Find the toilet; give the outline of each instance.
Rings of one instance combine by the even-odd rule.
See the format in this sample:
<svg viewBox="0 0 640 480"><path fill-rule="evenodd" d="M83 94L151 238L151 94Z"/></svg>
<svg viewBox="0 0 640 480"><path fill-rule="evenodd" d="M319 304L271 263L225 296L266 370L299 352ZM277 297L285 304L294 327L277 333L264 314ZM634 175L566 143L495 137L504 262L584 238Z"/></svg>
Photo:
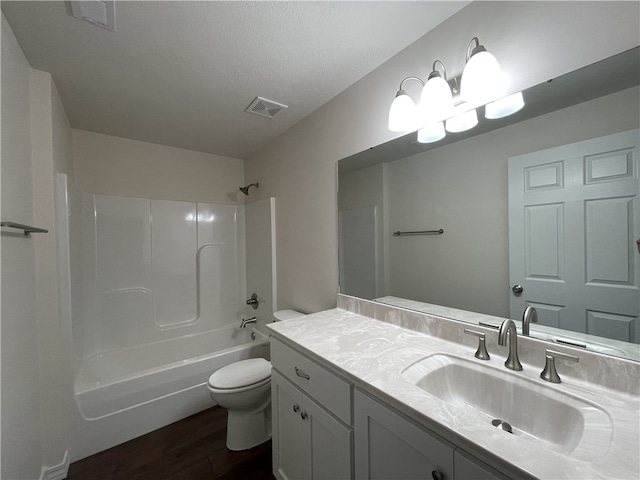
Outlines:
<svg viewBox="0 0 640 480"><path fill-rule="evenodd" d="M219 405L228 410L227 433L226 445L229 450L236 451L247 450L268 441L271 437L271 400L270 396L271 380L271 363L263 358L252 358L232 363L216 371L209 377L208 388L211 398ZM275 321L283 321L302 317L306 315L293 310L284 310L273 313Z"/></svg>

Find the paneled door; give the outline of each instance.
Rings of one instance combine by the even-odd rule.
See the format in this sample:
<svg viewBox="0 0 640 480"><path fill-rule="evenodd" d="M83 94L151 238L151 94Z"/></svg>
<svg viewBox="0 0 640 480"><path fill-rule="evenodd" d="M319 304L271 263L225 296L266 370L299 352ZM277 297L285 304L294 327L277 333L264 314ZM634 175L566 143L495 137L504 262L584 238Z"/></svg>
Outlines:
<svg viewBox="0 0 640 480"><path fill-rule="evenodd" d="M638 320L640 313L640 244L635 243L640 239L638 156L640 130L633 130L515 157L509 159L509 259L511 295L510 316L519 319L527 305L537 308L540 324L631 342L640 342L640 327Z"/></svg>

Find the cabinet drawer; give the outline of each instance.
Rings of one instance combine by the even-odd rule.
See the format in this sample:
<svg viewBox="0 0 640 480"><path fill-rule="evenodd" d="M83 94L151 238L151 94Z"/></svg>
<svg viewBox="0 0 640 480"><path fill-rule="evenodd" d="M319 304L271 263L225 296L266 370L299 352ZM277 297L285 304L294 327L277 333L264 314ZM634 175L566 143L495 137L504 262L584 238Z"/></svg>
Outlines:
<svg viewBox="0 0 640 480"><path fill-rule="evenodd" d="M307 357L272 337L271 342L271 360L273 367L281 373L345 423L351 426L351 385L334 374Z"/></svg>

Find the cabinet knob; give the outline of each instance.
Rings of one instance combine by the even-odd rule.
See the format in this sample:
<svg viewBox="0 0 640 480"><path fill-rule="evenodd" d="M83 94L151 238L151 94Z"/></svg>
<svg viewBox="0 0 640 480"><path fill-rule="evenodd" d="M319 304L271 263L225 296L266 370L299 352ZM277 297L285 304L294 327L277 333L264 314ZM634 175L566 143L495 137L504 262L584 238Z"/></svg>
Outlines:
<svg viewBox="0 0 640 480"><path fill-rule="evenodd" d="M444 474L438 471L434 470L433 472L432 470L432 476L433 480L445 480L445 478Z"/></svg>
<svg viewBox="0 0 640 480"><path fill-rule="evenodd" d="M307 412L303 412L305 411L301 412L301 414L300 414L302 419L305 420L309 417L308 416Z"/></svg>
<svg viewBox="0 0 640 480"><path fill-rule="evenodd" d="M293 411L296 413L298 413L300 409L299 405L295 404L293 406Z"/></svg>

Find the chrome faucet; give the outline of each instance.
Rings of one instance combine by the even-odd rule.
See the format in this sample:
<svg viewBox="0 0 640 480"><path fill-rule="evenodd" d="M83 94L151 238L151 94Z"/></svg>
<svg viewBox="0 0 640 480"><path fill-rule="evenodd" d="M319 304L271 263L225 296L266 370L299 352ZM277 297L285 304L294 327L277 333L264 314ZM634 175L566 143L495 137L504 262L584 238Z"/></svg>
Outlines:
<svg viewBox="0 0 640 480"><path fill-rule="evenodd" d="M529 336L530 334L530 323L537 323L538 321L537 312L535 308L529 305L525 310L523 314L522 323L522 335Z"/></svg>
<svg viewBox="0 0 640 480"><path fill-rule="evenodd" d="M509 340L508 344L509 348L508 357L504 364L508 368L512 370L519 371L523 369L518 357L517 348L517 332L515 324L512 319L505 319L501 325L499 330L498 343L501 346L507 346L507 336Z"/></svg>
<svg viewBox="0 0 640 480"><path fill-rule="evenodd" d="M252 317L247 319L242 319L241 323L240 328L246 328L247 325L252 323L256 323L257 320L256 317Z"/></svg>

